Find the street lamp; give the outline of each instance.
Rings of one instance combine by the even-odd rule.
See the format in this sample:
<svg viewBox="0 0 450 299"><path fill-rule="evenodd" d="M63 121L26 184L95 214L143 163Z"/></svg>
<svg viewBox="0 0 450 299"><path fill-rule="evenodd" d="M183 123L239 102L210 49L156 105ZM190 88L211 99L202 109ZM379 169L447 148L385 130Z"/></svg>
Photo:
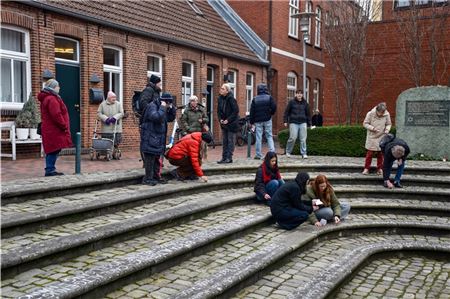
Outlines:
<svg viewBox="0 0 450 299"><path fill-rule="evenodd" d="M309 99L309 94L306 94L306 41L309 40L309 22L310 18L314 17L316 13L310 12L304 12L296 14L295 14L290 17L301 19L300 20L300 31L302 32L303 42L303 94L306 95Z"/></svg>

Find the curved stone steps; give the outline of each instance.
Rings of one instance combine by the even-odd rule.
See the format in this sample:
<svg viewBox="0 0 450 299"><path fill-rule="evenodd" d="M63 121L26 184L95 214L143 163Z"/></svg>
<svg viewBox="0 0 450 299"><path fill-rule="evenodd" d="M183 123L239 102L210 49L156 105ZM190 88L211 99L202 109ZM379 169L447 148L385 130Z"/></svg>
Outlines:
<svg viewBox="0 0 450 299"><path fill-rule="evenodd" d="M201 217L208 213L214 213L215 210L220 209L216 213L220 214L222 208L229 210L238 209L251 198L253 198L253 191L246 189L240 189L235 194L223 195L222 190L206 194L201 197L194 195L182 196L148 204L116 213L86 219L68 224L59 225L46 229L46 228L33 232L2 239L2 274L4 275L18 267L23 268L23 263L44 263L52 262L52 255L73 255L75 249L81 251L80 247L88 249L93 246L97 247L125 240L145 233L150 230L154 230L156 226L166 225L175 226L187 221ZM264 211L267 215L266 220L270 218L270 212L263 206L244 205L248 210L246 214L251 215L252 209ZM5 273L5 268L13 268Z"/></svg>
<svg viewBox="0 0 450 299"><path fill-rule="evenodd" d="M281 267L265 275L255 283L237 293L233 298L253 298L260 296L267 298L303 298L308 299L325 298L343 281L364 262L377 253L399 251L428 251L433 253L442 252L450 256L450 237L440 237L412 234L387 235L378 233L347 237L340 237L324 242L319 242L307 250L291 258Z"/></svg>

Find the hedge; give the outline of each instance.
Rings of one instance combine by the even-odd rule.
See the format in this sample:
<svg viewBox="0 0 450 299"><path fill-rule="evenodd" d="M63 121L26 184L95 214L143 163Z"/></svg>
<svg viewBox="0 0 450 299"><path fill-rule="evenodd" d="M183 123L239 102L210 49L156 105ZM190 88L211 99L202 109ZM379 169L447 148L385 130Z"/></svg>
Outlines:
<svg viewBox="0 0 450 299"><path fill-rule="evenodd" d="M329 126L325 127L317 127L314 129L308 129L307 144L307 151L308 155L329 156L365 157L366 152L365 146L366 136L366 129L361 126ZM289 130L283 130L278 133L278 138L281 148L285 148L287 140L289 136ZM294 147L293 154L300 155L298 138ZM391 128L391 133L395 134L395 128Z"/></svg>

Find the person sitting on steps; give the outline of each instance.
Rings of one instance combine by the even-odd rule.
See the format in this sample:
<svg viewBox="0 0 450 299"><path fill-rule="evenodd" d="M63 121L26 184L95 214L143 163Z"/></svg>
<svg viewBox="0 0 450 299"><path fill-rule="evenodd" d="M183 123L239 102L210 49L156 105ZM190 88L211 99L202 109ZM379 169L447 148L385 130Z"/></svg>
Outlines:
<svg viewBox="0 0 450 299"><path fill-rule="evenodd" d="M277 154L274 152L268 151L264 158L264 161L258 168L256 173L255 180L254 192L256 193L256 197L257 201L266 204L270 206L272 197L279 188L285 183L280 174L277 161Z"/></svg>

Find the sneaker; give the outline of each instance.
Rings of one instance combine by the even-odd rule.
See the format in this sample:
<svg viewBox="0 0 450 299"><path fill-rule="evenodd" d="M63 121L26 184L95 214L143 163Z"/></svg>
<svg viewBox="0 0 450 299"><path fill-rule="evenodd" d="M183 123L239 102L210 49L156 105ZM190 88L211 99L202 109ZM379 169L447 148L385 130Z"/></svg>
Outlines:
<svg viewBox="0 0 450 299"><path fill-rule="evenodd" d="M320 222L321 226L325 226L327 224L327 220L325 219L321 219Z"/></svg>
<svg viewBox="0 0 450 299"><path fill-rule="evenodd" d="M255 156L254 159L257 160L262 160L262 157L258 156Z"/></svg>
<svg viewBox="0 0 450 299"><path fill-rule="evenodd" d="M290 153L286 153L287 158L288 157L291 157L291 154Z"/></svg>
<svg viewBox="0 0 450 299"><path fill-rule="evenodd" d="M153 186L157 185L158 182L155 180L144 180L143 179L142 184L147 185Z"/></svg>
<svg viewBox="0 0 450 299"><path fill-rule="evenodd" d="M303 160L304 159L308 159L308 157L305 153L304 155L302 155Z"/></svg>
<svg viewBox="0 0 450 299"><path fill-rule="evenodd" d="M61 172L53 171L55 172L47 173L45 174L46 178L48 176L60 176L65 174Z"/></svg>
<svg viewBox="0 0 450 299"><path fill-rule="evenodd" d="M365 168L362 173L364 175L368 175L369 173L369 169Z"/></svg>
<svg viewBox="0 0 450 299"><path fill-rule="evenodd" d="M167 184L168 182L168 180L163 178L160 178L156 180L158 182L156 183L163 184Z"/></svg>
<svg viewBox="0 0 450 299"><path fill-rule="evenodd" d="M394 182L394 186L397 188L403 188L403 187L400 182Z"/></svg>
<svg viewBox="0 0 450 299"><path fill-rule="evenodd" d="M378 169L376 173L376 174L381 176L382 174L383 176L383 170L382 169Z"/></svg>
<svg viewBox="0 0 450 299"><path fill-rule="evenodd" d="M169 172L173 177L175 179L179 181L183 181L183 178L178 174L176 169L173 170Z"/></svg>

